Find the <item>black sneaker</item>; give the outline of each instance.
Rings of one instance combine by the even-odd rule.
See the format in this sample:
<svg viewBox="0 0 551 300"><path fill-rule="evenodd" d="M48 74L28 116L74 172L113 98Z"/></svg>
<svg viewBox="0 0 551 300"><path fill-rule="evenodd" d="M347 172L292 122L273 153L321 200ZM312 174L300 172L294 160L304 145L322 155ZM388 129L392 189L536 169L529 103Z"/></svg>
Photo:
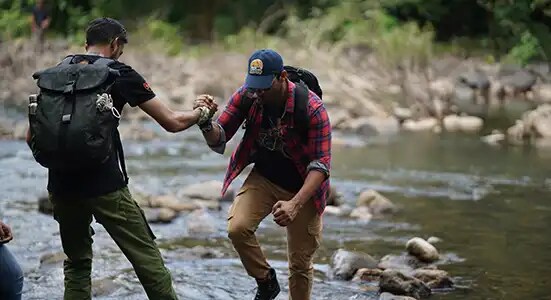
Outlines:
<svg viewBox="0 0 551 300"><path fill-rule="evenodd" d="M257 281L258 287L256 295L254 300L271 300L275 299L280 292L280 287L277 280L275 270L271 267L267 280L263 281Z"/></svg>

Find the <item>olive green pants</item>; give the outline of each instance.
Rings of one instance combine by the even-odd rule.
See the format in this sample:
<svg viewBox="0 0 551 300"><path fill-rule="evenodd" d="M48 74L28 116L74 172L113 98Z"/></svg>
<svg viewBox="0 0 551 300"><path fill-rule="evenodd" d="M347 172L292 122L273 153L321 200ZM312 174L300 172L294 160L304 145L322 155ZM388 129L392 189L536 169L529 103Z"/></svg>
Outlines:
<svg viewBox="0 0 551 300"><path fill-rule="evenodd" d="M142 210L132 198L127 187L99 197L88 199L60 198L50 194L50 200L53 204L54 218L59 224L62 245L67 258L64 262L65 285L64 300L77 300L91 299L91 282L93 230L91 226L92 217L105 228L130 262L149 299L178 299L172 285L171 276L154 241L155 237L146 221Z"/></svg>

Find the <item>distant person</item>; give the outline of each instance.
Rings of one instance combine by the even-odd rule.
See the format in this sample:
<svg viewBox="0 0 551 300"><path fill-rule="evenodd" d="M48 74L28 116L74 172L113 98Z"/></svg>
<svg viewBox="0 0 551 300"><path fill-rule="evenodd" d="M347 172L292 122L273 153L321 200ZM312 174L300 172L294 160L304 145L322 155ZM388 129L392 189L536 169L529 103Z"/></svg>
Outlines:
<svg viewBox="0 0 551 300"><path fill-rule="evenodd" d="M51 22L51 18L49 10L45 3L45 0L38 0L32 10L31 23L31 29L33 34L33 38L34 38L39 50L42 51L43 47L45 32L49 27Z"/></svg>
<svg viewBox="0 0 551 300"><path fill-rule="evenodd" d="M130 262L149 299L177 300L170 273L155 242L155 237L141 209L133 198L129 190L122 144L118 130L119 119L125 106L138 107L150 116L168 132L180 132L194 125L209 121L217 107L201 108L191 111L173 111L159 98L141 75L130 66L118 61L128 40L126 29L119 21L109 18L98 18L89 23L86 33L85 53L68 56L58 65L33 75L42 91L39 95L40 102L31 102L29 106L30 129L27 134L27 141L36 160L48 169L48 189L55 219L59 224L61 242L67 258L64 262L65 287L64 300L82 300L91 299L91 278L93 251L92 247L94 231L90 225L93 219L103 226Z"/></svg>
<svg viewBox="0 0 551 300"><path fill-rule="evenodd" d="M23 275L21 268L13 256L5 245L13 239L13 235L9 226L0 221L0 299L5 300L18 300L22 299Z"/></svg>

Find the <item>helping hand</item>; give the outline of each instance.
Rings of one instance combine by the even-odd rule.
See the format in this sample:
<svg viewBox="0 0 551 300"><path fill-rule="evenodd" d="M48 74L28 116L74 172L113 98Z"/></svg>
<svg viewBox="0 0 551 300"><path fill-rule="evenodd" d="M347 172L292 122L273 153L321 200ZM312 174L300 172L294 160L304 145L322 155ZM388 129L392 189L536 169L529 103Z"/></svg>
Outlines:
<svg viewBox="0 0 551 300"><path fill-rule="evenodd" d="M274 217L274 221L279 225L283 227L288 226L295 218L298 213L299 209L295 201L290 200L288 201L279 201L273 206L272 213Z"/></svg>
<svg viewBox="0 0 551 300"><path fill-rule="evenodd" d="M218 108L217 104L212 96L206 94L202 94L197 97L194 102L193 107L194 110L199 107L206 107L211 111L211 115L214 115Z"/></svg>

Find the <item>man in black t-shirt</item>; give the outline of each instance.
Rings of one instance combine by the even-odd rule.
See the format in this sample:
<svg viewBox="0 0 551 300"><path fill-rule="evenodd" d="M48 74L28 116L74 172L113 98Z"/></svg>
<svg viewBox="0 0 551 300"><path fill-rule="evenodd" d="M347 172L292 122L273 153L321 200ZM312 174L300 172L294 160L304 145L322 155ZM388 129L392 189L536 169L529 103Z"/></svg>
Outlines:
<svg viewBox="0 0 551 300"><path fill-rule="evenodd" d="M48 189L54 212L54 217L59 224L62 245L67 258L64 263L65 283L64 299L91 299L92 236L94 232L90 226L93 218L105 228L131 263L149 299L177 299L172 283L171 276L164 263L154 240L155 236L148 225L142 210L132 198L119 163L119 154L115 151L108 161L94 169L81 172L64 172L49 170L48 177ZM157 98L151 88L141 75L126 64L117 61L109 66L119 71L120 75L116 80L111 90L114 108L121 112L126 104L143 110L169 132L178 132L184 130L197 123L205 114L199 109L181 112L173 111ZM86 54L73 56L71 63L92 63L101 57L117 60L122 54L127 40L126 30L118 21L108 18L99 18L90 23L86 32ZM216 104L209 107L211 112L216 110ZM30 143L30 132L26 141Z"/></svg>

